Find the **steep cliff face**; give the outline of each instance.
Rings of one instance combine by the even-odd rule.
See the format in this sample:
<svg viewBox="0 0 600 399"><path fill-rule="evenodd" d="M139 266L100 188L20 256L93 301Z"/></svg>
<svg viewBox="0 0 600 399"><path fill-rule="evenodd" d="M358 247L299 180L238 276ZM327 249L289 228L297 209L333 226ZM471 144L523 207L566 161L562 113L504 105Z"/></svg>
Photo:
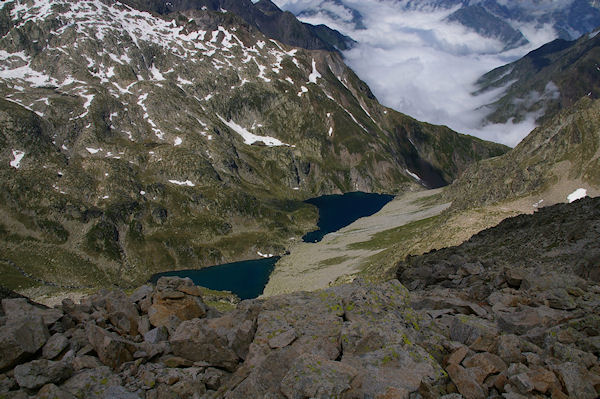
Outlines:
<svg viewBox="0 0 600 399"><path fill-rule="evenodd" d="M461 136L445 128L422 124L381 106L368 89L344 63L337 53L293 48L263 35L257 28L231 12L196 9L163 17L115 1L8 1L2 3L0 50L0 120L3 252L10 262L1 267L21 283L23 272L43 282L77 286L138 281L159 270L197 267L257 256L256 252L281 253L291 237L298 237L314 223L316 211L299 201L320 194L355 190L393 192L451 181L469 162L505 151L504 147ZM461 142L456 148L440 145Z"/></svg>

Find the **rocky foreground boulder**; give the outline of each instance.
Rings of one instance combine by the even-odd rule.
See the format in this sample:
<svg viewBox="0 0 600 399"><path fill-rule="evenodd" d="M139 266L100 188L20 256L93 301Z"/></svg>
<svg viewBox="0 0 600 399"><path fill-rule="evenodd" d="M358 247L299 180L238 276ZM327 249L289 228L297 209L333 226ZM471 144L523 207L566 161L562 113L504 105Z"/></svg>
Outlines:
<svg viewBox="0 0 600 399"><path fill-rule="evenodd" d="M76 304L68 300L54 309L38 307L22 298L3 298L0 320L0 398L378 398L520 398L525 397L596 398L600 392L600 289L596 264L588 255L598 249L600 230L600 201L587 199L570 205L547 208L532 216L519 217L460 246L408 259L399 265L398 280L375 284L362 281L310 293L303 292L242 302L233 310L223 314L207 305L190 280L163 276L155 286L146 285L127 295L120 291L102 291ZM535 251L522 248L537 245L532 236L548 240L556 226L564 228L555 234L552 246ZM508 267L506 251L519 258ZM569 229L578 224L580 233Z"/></svg>
<svg viewBox="0 0 600 399"><path fill-rule="evenodd" d="M438 361L420 344L425 336L419 331L418 316L410 306L410 293L397 281L376 285L359 282L314 293L304 292L261 300L243 301L233 311L223 314L205 305L200 295L189 279L162 277L155 287L145 285L129 296L120 291L103 291L76 304L68 300L55 309L41 309L29 304L23 299L3 299L4 312L0 351L11 354L15 347L25 347L4 360L0 380L0 397L119 398L251 398L406 397L424 384L444 387L448 382L446 374ZM29 332L26 340L14 339L16 330ZM15 311L29 316L16 318Z"/></svg>

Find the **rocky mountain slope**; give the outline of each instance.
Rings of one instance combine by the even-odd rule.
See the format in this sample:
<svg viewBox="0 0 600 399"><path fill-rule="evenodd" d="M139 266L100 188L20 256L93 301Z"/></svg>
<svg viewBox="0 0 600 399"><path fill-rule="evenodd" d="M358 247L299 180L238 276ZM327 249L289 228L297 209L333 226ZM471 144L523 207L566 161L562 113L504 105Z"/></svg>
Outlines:
<svg viewBox="0 0 600 399"><path fill-rule="evenodd" d="M453 201L453 209L463 209L498 203L513 201L523 197L535 197L539 207L557 200L551 196L557 192L560 196L560 201L564 201L567 195L578 187L586 189L590 195L597 195L600 190L600 127L599 123L600 101L591 99L586 96L572 106L560 112L546 123L533 131L516 147L505 155L481 162L469 169L446 190L447 197Z"/></svg>
<svg viewBox="0 0 600 399"><path fill-rule="evenodd" d="M595 32L573 41L558 39L545 45L514 62L496 69L482 76L477 83L478 87L476 94L500 88L504 89L500 97L493 103L486 106L491 111L486 120L495 123L504 123L509 120L520 121L533 113L537 119L546 120L554 115L561 109L571 106L583 96L598 98L600 88L598 82L600 60L599 39Z"/></svg>
<svg viewBox="0 0 600 399"><path fill-rule="evenodd" d="M0 12L0 130L1 184L0 269L11 287L44 284L78 287L110 283L128 284L165 269L198 267L283 251L290 238L298 237L315 223L316 211L299 200L321 194L355 190L395 192L425 186L439 186L451 181L473 161L505 152L505 147L457 134L447 128L425 124L381 106L364 83L345 66L339 54L294 48L271 39L231 12L195 9L162 17L113 1L14 1L2 2Z"/></svg>
<svg viewBox="0 0 600 399"><path fill-rule="evenodd" d="M354 244L347 249L378 251L378 253L358 262L358 274L373 279L385 278L393 268L395 263L409 255L418 255L431 250L457 245L482 230L496 225L506 218L520 214L528 214L546 206L567 202L571 194L579 193L593 197L600 195L599 158L600 126L598 126L600 101L591 99L586 96L574 105L562 111L532 132L518 145L505 155L482 161L469 168L454 182L441 192L415 204L425 211L434 209L444 203L451 204L447 210L436 216L424 218L380 232L361 243Z"/></svg>
<svg viewBox="0 0 600 399"><path fill-rule="evenodd" d="M522 215L505 220L497 226L476 235L462 245L411 258L399 264L398 279L411 290L413 307L427 311L431 318L425 328L448 333L452 340L460 342L452 356L455 364L445 369L463 397L492 397L497 391L529 396L544 395L558 397L595 398L599 394L598 362L599 348L598 301L600 274L598 236L599 232L600 198L587 198L571 204L561 204L541 209L532 215ZM463 308L462 316L455 318L456 308ZM494 378L492 368L501 373ZM480 352L470 358L470 351ZM503 366L498 357L507 362Z"/></svg>
<svg viewBox="0 0 600 399"><path fill-rule="evenodd" d="M162 277L155 286L142 286L128 296L120 291L101 291L76 304L69 300L51 309L35 307L22 298L2 300L0 320L0 396L6 398L247 398L252 397L289 398L473 398L522 397L595 399L600 392L600 328L598 310L600 299L600 199L587 198L571 204L562 204L508 220L477 235L463 245L412 258L399 265L398 279L378 284L357 282L311 293L302 292L243 302L230 312L220 313L204 303L199 289L188 280ZM18 335L26 327L30 334Z"/></svg>

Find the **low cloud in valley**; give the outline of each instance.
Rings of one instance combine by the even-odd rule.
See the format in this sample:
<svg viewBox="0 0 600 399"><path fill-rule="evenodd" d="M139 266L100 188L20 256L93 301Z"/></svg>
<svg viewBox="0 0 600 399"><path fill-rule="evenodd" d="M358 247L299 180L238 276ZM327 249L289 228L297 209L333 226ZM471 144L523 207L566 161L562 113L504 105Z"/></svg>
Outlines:
<svg viewBox="0 0 600 399"><path fill-rule="evenodd" d="M445 20L458 6L450 9L426 7L418 9L407 7L407 1L376 0L316 0L275 0L278 6L299 15L301 20L314 24L325 24L351 37L359 43L344 54L347 62L363 80L367 82L380 101L385 105L424 121L446 125L460 132L514 146L535 127L535 114L518 124L488 125L482 127L482 121L486 115L485 104L492 102L502 92L498 90L478 96L472 96L475 81L486 72L519 58L528 52L556 38L556 33L550 25L531 26L515 22L512 27L518 27L531 44L517 49L502 51L505 45L498 40L483 37L458 23L451 23ZM564 4L548 1L548 7L559 7ZM363 18L358 21L352 9L358 11Z"/></svg>

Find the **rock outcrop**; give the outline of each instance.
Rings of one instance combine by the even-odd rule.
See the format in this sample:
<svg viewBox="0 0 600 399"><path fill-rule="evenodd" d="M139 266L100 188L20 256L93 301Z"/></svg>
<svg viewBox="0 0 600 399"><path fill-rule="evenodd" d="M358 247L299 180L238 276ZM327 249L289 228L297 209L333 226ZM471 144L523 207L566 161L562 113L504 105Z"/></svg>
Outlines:
<svg viewBox="0 0 600 399"><path fill-rule="evenodd" d="M571 204L561 204L541 209L533 215L523 215L505 220L497 226L479 233L458 247L444 249L408 259L399 265L397 278L411 290L412 305L423 318L420 322L424 328L439 332L449 339L451 353L446 359L446 369L455 388L466 398L480 398L503 395L507 397L547 397L597 398L599 389L600 319L598 315L600 296L598 255L600 251L600 198L586 198Z"/></svg>
<svg viewBox="0 0 600 399"><path fill-rule="evenodd" d="M376 285L359 282L314 293L300 293L263 300L243 301L233 311L222 314L204 304L199 291L188 279L162 277L155 287L143 286L128 296L119 291L102 291L76 304L68 300L55 309L40 310L19 299L4 299L2 303L7 316L2 319L2 331L16 331L26 323L38 323L30 331L39 333L28 341L3 339L0 351L11 354L16 345L28 346L13 357L3 356L5 374L0 375L0 397L74 397L174 398L219 397L241 398L258 397L302 398L307 397L403 397L418 390L424 381L430 386L443 387L447 382L447 377L439 362L422 346L417 317L410 305L409 292L397 281ZM10 317L11 310L26 306L31 306L24 319Z"/></svg>

